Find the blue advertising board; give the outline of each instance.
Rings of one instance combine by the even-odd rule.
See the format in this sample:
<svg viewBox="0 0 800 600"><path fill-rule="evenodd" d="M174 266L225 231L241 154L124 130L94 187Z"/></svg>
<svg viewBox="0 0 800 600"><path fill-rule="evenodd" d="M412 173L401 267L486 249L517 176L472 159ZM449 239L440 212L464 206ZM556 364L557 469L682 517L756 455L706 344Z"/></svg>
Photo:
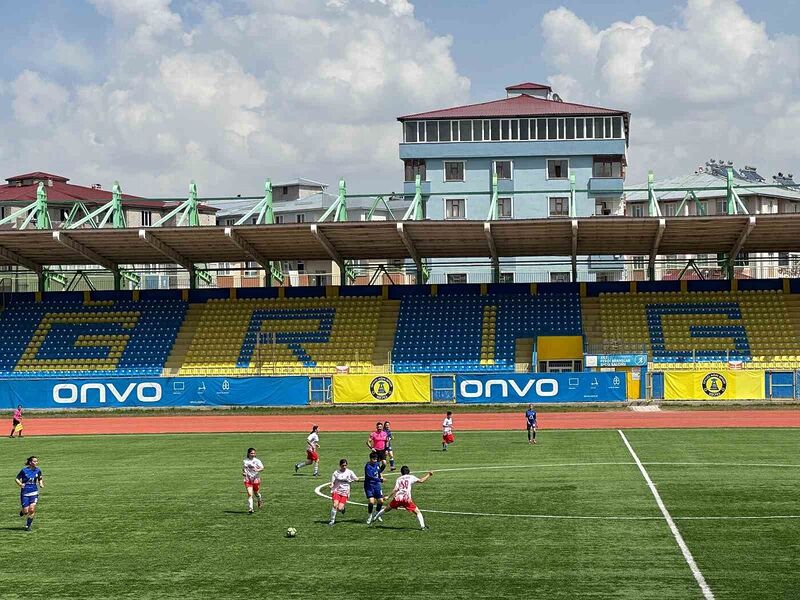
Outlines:
<svg viewBox="0 0 800 600"><path fill-rule="evenodd" d="M456 403L548 403L571 402L620 402L626 400L626 379L623 373L540 373L524 374L502 373L456 376Z"/></svg>
<svg viewBox="0 0 800 600"><path fill-rule="evenodd" d="M617 354L595 355L586 354L584 358L584 363L587 368L620 367L641 367L646 366L648 362L648 358L646 354Z"/></svg>
<svg viewBox="0 0 800 600"><path fill-rule="evenodd" d="M262 377L234 378L212 377L127 378L45 379L0 379L0 407L11 408L21 403L26 408L68 409L73 408L87 409L104 408L143 407L247 406L285 406L306 405L308 401L309 378L300 376Z"/></svg>

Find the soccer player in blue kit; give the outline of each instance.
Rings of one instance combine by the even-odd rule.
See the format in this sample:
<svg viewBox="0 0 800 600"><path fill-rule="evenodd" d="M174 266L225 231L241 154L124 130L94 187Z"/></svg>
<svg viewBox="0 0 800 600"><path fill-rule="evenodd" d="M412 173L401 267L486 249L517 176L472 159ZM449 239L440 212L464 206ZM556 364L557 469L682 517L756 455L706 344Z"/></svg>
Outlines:
<svg viewBox="0 0 800 600"><path fill-rule="evenodd" d="M383 501L382 486L383 478L381 472L381 465L378 461L378 453L373 451L369 456L369 461L365 466L365 475L364 482L365 494L368 500L368 515L367 524L371 523L373 519L373 510L377 512L381 510L383 506ZM378 520L383 521L380 517Z"/></svg>
<svg viewBox="0 0 800 600"><path fill-rule="evenodd" d="M20 471L15 480L20 490L20 498L22 510L19 513L20 518L27 515L25 530L30 532L34 516L39 494L39 489L44 487L42 472L38 467L38 457L32 456L26 460L26 466Z"/></svg>
<svg viewBox="0 0 800 600"><path fill-rule="evenodd" d="M537 414L533 407L533 404L529 404L528 409L525 414L528 439L529 444L536 444Z"/></svg>

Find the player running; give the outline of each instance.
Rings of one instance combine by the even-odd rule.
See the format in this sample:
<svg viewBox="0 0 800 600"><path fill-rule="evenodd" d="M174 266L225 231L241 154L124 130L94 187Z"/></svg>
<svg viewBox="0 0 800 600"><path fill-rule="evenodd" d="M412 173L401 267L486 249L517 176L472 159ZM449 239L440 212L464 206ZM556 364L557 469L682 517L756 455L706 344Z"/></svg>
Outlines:
<svg viewBox="0 0 800 600"><path fill-rule="evenodd" d="M263 507L263 500L260 491L261 480L260 475L264 468L263 464L256 456L256 450L250 446L247 451L247 455L242 464L242 473L248 498L248 514L254 514L253 499L254 494L257 499L257 508Z"/></svg>
<svg viewBox="0 0 800 600"><path fill-rule="evenodd" d="M418 478L410 473L409 467L405 465L401 467L401 475L398 479L391 494L387 499L389 502L389 506L380 510L376 513L372 522L376 520L382 520L381 518L384 513L394 509L402 508L410 512L414 512L422 530L427 530L422 513L412 500L412 485L419 483L424 483L433 475L433 471L428 471L422 478Z"/></svg>
<svg viewBox="0 0 800 600"><path fill-rule="evenodd" d="M35 513L40 489L44 487L42 471L38 467L38 458L35 456L30 456L26 461L26 466L20 471L15 480L20 489L20 495L21 509L19 513L20 517L27 516L25 530L30 532Z"/></svg>
<svg viewBox="0 0 800 600"><path fill-rule="evenodd" d="M455 439L453 433L453 424L452 411L448 411L445 418L442 423L442 450L447 452L448 445L454 443Z"/></svg>
<svg viewBox="0 0 800 600"><path fill-rule="evenodd" d="M344 512L345 507L350 495L350 483L358 481L358 477L353 471L348 468L348 463L346 459L339 460L339 469L333 472L330 485L331 489L332 502L333 502L328 525L332 527L335 523L337 511Z"/></svg>
<svg viewBox="0 0 800 600"><path fill-rule="evenodd" d="M371 433L366 443L370 450L376 452L381 465L380 471L383 471L386 467L386 448L388 437L382 422L376 422L376 430Z"/></svg>
<svg viewBox="0 0 800 600"><path fill-rule="evenodd" d="M370 453L369 460L365 465L365 471L364 484L365 492L368 502L368 512L367 525L371 524L373 517L373 510L377 509L377 513L382 509L383 503L382 482L384 481L378 461L378 454L374 451Z"/></svg>
<svg viewBox="0 0 800 600"><path fill-rule="evenodd" d="M383 427L387 435L387 439L386 452L389 458L390 471L396 471L395 462L392 445L393 439L393 434L390 428L390 422L385 420Z"/></svg>
<svg viewBox="0 0 800 600"><path fill-rule="evenodd" d="M296 474L299 469L309 465L313 465L313 476L319 476L319 459L317 449L320 447L318 431L318 425L313 425L310 433L307 437L306 460L295 464L294 468Z"/></svg>
<svg viewBox="0 0 800 600"><path fill-rule="evenodd" d="M537 418L537 414L533 407L533 404L529 404L528 409L525 414L528 440L529 444L536 444Z"/></svg>

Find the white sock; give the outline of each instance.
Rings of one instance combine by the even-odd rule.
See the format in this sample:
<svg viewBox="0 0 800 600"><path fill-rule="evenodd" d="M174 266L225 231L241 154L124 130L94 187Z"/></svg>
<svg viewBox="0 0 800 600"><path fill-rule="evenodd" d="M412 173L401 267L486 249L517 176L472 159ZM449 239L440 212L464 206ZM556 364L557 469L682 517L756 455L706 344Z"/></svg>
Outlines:
<svg viewBox="0 0 800 600"><path fill-rule="evenodd" d="M416 515L421 528L422 526L424 529L425 525L424 518L421 512L417 512Z"/></svg>
<svg viewBox="0 0 800 600"><path fill-rule="evenodd" d="M305 463L304 463L300 462L302 463L298 463L294 466L298 469L299 469L305 466Z"/></svg>
<svg viewBox="0 0 800 600"><path fill-rule="evenodd" d="M374 512L373 520L376 520L382 516L382 514L386 511L383 508L381 509L375 513Z"/></svg>
<svg viewBox="0 0 800 600"><path fill-rule="evenodd" d="M253 509L253 497L251 496L249 497L248 498L248 509L252 511Z"/></svg>
<svg viewBox="0 0 800 600"><path fill-rule="evenodd" d="M318 463L317 465L315 462L314 466L314 470L313 471L314 475L317 475L319 471Z"/></svg>
<svg viewBox="0 0 800 600"><path fill-rule="evenodd" d="M336 508L332 508L331 511L330 521L333 522L335 522L337 512Z"/></svg>

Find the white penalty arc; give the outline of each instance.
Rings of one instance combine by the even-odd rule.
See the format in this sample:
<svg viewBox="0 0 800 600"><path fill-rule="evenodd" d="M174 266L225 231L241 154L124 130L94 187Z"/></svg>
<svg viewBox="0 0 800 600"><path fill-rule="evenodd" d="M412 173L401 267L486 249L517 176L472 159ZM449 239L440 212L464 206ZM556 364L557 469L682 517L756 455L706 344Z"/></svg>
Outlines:
<svg viewBox="0 0 800 600"><path fill-rule="evenodd" d="M664 520L662 515L643 516L629 515L562 515L456 511L432 509L419 509L424 513L463 516L552 520L588 520L611 521L653 521ZM434 473L483 470L560 467L589 467L617 465L634 465L634 462L598 462L596 463L568 463L478 466L431 469ZM800 514L793 515L719 515L697 516L672 516L676 520L787 520L800 519ZM717 463L662 463L642 463L647 464L684 466L723 466L800 468L798 464ZM331 496L322 491L331 483L323 483L315 488L314 492L317 496L330 500ZM366 507L368 503L350 500L348 504ZM389 476L398 474L392 472Z"/></svg>

